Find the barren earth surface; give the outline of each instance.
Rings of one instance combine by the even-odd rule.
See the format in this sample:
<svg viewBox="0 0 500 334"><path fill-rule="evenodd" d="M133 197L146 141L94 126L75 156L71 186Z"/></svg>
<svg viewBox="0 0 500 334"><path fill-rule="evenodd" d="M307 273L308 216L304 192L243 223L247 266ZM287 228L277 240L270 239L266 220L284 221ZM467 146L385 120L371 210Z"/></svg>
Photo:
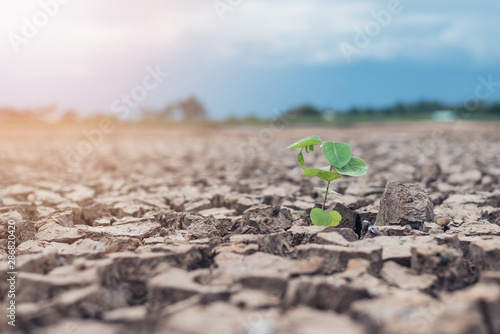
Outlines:
<svg viewBox="0 0 500 334"><path fill-rule="evenodd" d="M432 123L360 126L342 129L326 128L295 128L272 124L263 128L223 127L195 128L120 126L105 134L89 126L85 134L78 127L1 127L0 134L0 301L5 316L0 317L1 333L73 334L94 333L264 334L379 333L500 333L500 125L463 123L447 124ZM338 228L312 226L308 214L323 198L313 187L325 187L320 181L303 177L295 159L298 152L285 147L308 135L319 135L324 141L344 141L351 145L354 156L362 157L368 165L368 174L358 178L345 177L332 183L334 190L344 195L329 195L327 206L340 212L344 218ZM325 166L320 150L305 155L308 168ZM9 235L15 235L15 258L9 258ZM447 230L435 223L439 218L454 221Z"/></svg>

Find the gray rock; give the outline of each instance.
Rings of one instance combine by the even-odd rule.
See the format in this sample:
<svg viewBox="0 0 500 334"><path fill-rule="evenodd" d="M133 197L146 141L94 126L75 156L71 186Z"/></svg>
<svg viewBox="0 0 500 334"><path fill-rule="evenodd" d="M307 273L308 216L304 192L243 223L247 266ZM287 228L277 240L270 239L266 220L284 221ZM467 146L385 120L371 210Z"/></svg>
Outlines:
<svg viewBox="0 0 500 334"><path fill-rule="evenodd" d="M386 225L399 225L403 226L408 224L415 229L419 229L425 221L429 222L434 220L433 204L429 196L421 186L417 184L405 184L398 182L388 182L382 199L380 203L380 208L375 225L381 226Z"/></svg>

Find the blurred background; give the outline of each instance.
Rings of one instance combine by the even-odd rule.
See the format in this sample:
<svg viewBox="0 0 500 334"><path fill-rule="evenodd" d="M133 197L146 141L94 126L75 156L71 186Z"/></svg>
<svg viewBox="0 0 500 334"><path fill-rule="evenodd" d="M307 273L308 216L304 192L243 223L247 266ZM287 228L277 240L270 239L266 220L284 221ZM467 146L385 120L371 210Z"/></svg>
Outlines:
<svg viewBox="0 0 500 334"><path fill-rule="evenodd" d="M481 0L473 2L392 0L370 1L348 0L331 1L323 0L298 1L226 0L205 1L145 0L140 2L127 0L47 0L31 1L1 0L0 8L0 122L32 121L43 122L90 120L104 114L120 120L158 122L186 121L193 122L259 123L283 113L295 115L293 122L342 124L353 122L429 119L448 122L460 119L500 119L500 70L500 47L496 35L500 28L500 2L491 0Z"/></svg>

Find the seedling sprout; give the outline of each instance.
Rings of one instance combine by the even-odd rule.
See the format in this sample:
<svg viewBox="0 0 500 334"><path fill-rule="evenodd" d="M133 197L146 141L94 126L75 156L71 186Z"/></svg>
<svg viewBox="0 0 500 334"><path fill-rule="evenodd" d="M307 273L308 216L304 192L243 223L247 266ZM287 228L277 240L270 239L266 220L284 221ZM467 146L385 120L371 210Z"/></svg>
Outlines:
<svg viewBox="0 0 500 334"><path fill-rule="evenodd" d="M309 177L316 177L327 182L326 188L321 188L315 187L315 189L325 193L321 209L315 208L311 210L310 217L313 224L319 226L337 226L342 219L340 213L334 210L330 211L325 211L325 205L329 194L340 194L330 189L331 182L346 175L356 177L365 175L367 171L367 165L361 158L353 157L351 148L348 144L341 142L323 142L319 136L311 136L298 141L287 148L296 149L300 149L297 158L298 164L304 171L304 176ZM323 155L330 164L321 168L306 169L305 161L303 151L307 153L314 151L316 145L320 145Z"/></svg>

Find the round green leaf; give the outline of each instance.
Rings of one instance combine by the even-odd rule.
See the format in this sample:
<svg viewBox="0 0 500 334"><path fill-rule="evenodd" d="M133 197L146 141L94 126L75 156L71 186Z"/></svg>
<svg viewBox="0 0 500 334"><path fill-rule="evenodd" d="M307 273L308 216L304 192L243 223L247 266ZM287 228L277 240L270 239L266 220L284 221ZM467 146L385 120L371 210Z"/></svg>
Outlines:
<svg viewBox="0 0 500 334"><path fill-rule="evenodd" d="M354 176L361 176L366 174L367 172L367 166L365 162L361 159L360 158L352 157L348 163L344 166L340 168L337 168L338 173L345 175Z"/></svg>
<svg viewBox="0 0 500 334"><path fill-rule="evenodd" d="M321 144L323 143L319 136L311 136L306 138L305 138L287 147L293 149L306 147L308 146Z"/></svg>
<svg viewBox="0 0 500 334"><path fill-rule="evenodd" d="M330 211L329 213L331 216L332 217L332 221L330 225L334 227L339 225L339 224L342 219L342 217L340 213L336 211Z"/></svg>
<svg viewBox="0 0 500 334"><path fill-rule="evenodd" d="M345 143L339 142L337 143L327 142L323 144L323 153L327 160L336 168L340 168L346 165L350 160L352 155L352 151L349 145Z"/></svg>
<svg viewBox="0 0 500 334"><path fill-rule="evenodd" d="M342 175L336 172L325 171L321 169L310 169L305 171L304 176L307 177L311 177L315 176L325 181L330 182L334 180L342 177Z"/></svg>
<svg viewBox="0 0 500 334"><path fill-rule="evenodd" d="M319 226L329 226L332 224L333 218L331 214L330 213L319 208L315 208L311 211L310 216L311 220L314 225Z"/></svg>

